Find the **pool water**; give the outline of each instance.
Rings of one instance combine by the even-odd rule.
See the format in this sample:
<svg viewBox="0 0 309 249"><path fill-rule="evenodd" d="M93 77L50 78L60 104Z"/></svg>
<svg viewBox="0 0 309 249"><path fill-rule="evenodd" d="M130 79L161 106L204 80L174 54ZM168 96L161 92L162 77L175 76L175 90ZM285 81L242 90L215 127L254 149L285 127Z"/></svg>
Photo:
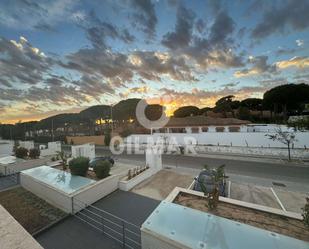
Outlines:
<svg viewBox="0 0 309 249"><path fill-rule="evenodd" d="M163 201L153 212L144 223L142 228L182 244L190 248L205 249L291 249L309 249L309 243L286 236L278 234L241 223L196 210L172 203Z"/></svg>
<svg viewBox="0 0 309 249"><path fill-rule="evenodd" d="M96 181L90 179L85 177L77 176L70 174L70 173L47 166L41 166L39 167L38 167L22 171L22 174L29 176L30 176L35 179L51 186L66 193L67 194L71 194L74 192L92 184L96 182Z"/></svg>

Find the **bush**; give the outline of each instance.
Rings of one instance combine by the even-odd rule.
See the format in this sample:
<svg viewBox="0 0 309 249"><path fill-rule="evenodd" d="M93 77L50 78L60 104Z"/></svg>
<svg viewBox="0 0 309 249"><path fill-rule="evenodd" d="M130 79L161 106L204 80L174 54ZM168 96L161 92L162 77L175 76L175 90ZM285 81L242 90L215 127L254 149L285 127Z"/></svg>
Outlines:
<svg viewBox="0 0 309 249"><path fill-rule="evenodd" d="M305 226L309 229L309 197L306 198L306 203L304 207L302 209L303 212L302 213L303 221Z"/></svg>
<svg viewBox="0 0 309 249"><path fill-rule="evenodd" d="M16 149L15 152L15 156L18 158L26 158L28 155L28 149L27 149L23 147L20 147Z"/></svg>
<svg viewBox="0 0 309 249"><path fill-rule="evenodd" d="M33 159L39 158L40 154L40 151L38 149L34 148L32 150L31 148L29 152L29 156L32 160Z"/></svg>
<svg viewBox="0 0 309 249"><path fill-rule="evenodd" d="M69 167L72 175L74 175L85 176L88 170L89 164L89 159L85 157L80 157L72 159L69 163Z"/></svg>
<svg viewBox="0 0 309 249"><path fill-rule="evenodd" d="M105 160L106 161L98 161L95 166L94 169L95 175L96 173L97 178L102 179L108 176L109 176L110 169L112 165L111 164L109 161Z"/></svg>

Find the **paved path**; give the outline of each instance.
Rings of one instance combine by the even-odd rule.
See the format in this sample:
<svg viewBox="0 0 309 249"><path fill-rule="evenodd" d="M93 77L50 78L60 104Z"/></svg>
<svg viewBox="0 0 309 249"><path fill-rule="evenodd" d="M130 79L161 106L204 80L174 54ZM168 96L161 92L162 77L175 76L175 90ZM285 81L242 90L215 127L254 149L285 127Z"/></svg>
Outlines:
<svg viewBox="0 0 309 249"><path fill-rule="evenodd" d="M115 249L119 249L123 247L117 242L105 236L97 230L76 218L76 217L71 216L58 224L36 236L37 241L46 249ZM108 196L98 201L94 205L110 213L128 221L140 227L141 225L156 207L159 203L158 201L142 196L129 192L118 191L112 193Z"/></svg>

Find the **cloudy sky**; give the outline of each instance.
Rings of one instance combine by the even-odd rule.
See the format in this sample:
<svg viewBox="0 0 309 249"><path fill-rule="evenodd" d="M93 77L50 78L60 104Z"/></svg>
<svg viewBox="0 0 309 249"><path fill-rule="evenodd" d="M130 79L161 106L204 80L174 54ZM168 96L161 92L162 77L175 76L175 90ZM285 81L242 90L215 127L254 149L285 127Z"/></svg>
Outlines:
<svg viewBox="0 0 309 249"><path fill-rule="evenodd" d="M167 105L169 113L179 105L212 106L217 98L233 93L238 99L249 97L261 97L264 91L280 84L305 82L309 84L309 0L274 1L240 0L230 1L208 0L199 1L195 0L180 1L174 0L116 0L95 1L62 0L46 1L22 0L1 0L0 5L0 123L42 119L47 116L63 112L76 112L88 106L99 104L113 104L122 99L135 97L146 98L152 103L160 101Z"/></svg>

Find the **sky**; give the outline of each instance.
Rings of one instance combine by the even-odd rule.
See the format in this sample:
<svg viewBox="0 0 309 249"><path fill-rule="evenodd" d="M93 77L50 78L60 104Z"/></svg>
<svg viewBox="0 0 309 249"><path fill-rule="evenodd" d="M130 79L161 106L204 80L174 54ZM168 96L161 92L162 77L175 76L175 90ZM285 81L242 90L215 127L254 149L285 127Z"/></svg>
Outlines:
<svg viewBox="0 0 309 249"><path fill-rule="evenodd" d="M38 120L58 113L77 112L90 106L101 104L114 104L123 99L130 98L145 98L150 103L160 103L165 105L169 115L178 107L184 105L195 105L199 107L213 106L218 98L232 94L239 100L250 97L262 97L265 91L278 85L290 83L309 83L309 0L286 1L238 0L231 1L209 0L189 0L185 1L169 0L107 0L103 1L61 0L46 1L22 0L0 0L0 123L14 123L20 121Z"/></svg>

